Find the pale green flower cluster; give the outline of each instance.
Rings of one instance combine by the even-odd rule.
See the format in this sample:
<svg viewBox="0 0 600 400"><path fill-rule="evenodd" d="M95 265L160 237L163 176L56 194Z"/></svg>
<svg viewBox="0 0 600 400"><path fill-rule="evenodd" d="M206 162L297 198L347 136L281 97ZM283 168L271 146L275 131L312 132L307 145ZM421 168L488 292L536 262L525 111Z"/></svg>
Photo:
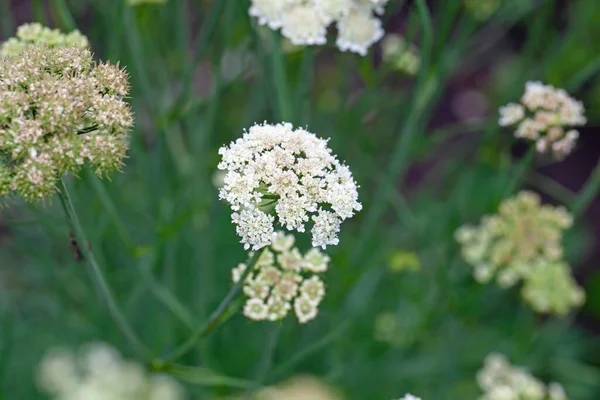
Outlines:
<svg viewBox="0 0 600 400"><path fill-rule="evenodd" d="M16 53L0 58L0 197L15 193L27 200L39 200L53 193L58 178L66 172L75 173L88 163L99 175L121 169L128 146L128 130L133 126L133 116L129 105L124 99L129 90L128 77L125 71L114 65L106 63L96 64L89 49L81 47L50 47L44 44L25 44Z"/></svg>
<svg viewBox="0 0 600 400"><path fill-rule="evenodd" d="M318 313L318 307L325 294L325 283L315 274L324 273L327 269L330 258L314 247L303 255L294 245L295 239L293 235L287 235L282 232L277 232L271 246L263 251L254 268L245 278L243 290L248 297L243 310L245 316L254 320L278 321L286 317L292 308L299 322L305 323L315 318ZM233 282L238 282L247 267L246 264L240 264L231 271Z"/></svg>
<svg viewBox="0 0 600 400"><path fill-rule="evenodd" d="M387 34L382 42L382 55L383 59L389 66L395 70L403 72L409 75L416 75L420 65L420 51L413 45L408 43L403 36L396 34Z"/></svg>
<svg viewBox="0 0 600 400"><path fill-rule="evenodd" d="M93 343L85 346L76 353L66 349L52 349L46 353L38 366L37 373L38 388L53 400L82 400L86 399L103 400L183 400L185 396L182 387L173 379L165 375L151 375L146 373L140 364L123 359L115 349L103 343Z"/></svg>
<svg viewBox="0 0 600 400"><path fill-rule="evenodd" d="M483 368L477 373L477 382L484 393L478 400L569 400L563 388L560 384L556 383L545 384L533 376L525 369L511 365L505 356L501 354L493 353L486 357Z"/></svg>
<svg viewBox="0 0 600 400"><path fill-rule="evenodd" d="M497 214L483 218L479 226L463 226L457 230L455 237L462 246L462 255L467 262L474 266L474 278L481 283L486 283L495 278L498 284L505 289L512 286L523 281L522 296L536 311L545 313L566 314L570 308L581 305L585 297L583 290L576 285L569 272L569 266L563 261L562 232L572 226L572 217L565 208L541 204L540 196L532 192L524 191L514 197L504 200Z"/></svg>
<svg viewBox="0 0 600 400"><path fill-rule="evenodd" d="M72 31L71 33L65 34L56 29L50 29L38 23L28 23L20 26L17 30L16 37L8 39L0 48L0 57L6 57L18 55L23 47L33 44L40 44L49 47L70 47L85 48L89 46L88 39L77 30Z"/></svg>

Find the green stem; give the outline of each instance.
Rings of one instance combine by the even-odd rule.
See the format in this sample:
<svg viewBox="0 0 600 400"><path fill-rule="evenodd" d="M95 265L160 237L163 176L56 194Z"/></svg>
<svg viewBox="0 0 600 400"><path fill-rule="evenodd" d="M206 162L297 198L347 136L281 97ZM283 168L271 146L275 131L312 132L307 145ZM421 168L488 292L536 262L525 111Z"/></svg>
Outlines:
<svg viewBox="0 0 600 400"><path fill-rule="evenodd" d="M238 281L232 287L225 297L203 325L198 328L190 337L190 338L179 346L164 358L167 363L172 361L182 356L191 351L197 342L202 338L214 330L223 320L230 305L237 296L241 289L245 279L254 268L259 258L266 248L266 246L255 252L248 263L246 269Z"/></svg>
<svg viewBox="0 0 600 400"><path fill-rule="evenodd" d="M280 121L290 122L293 116L290 99L290 92L287 77L285 63L285 58L281 50L281 46L280 37L278 32L271 32L271 59L276 92L277 94L277 116Z"/></svg>
<svg viewBox="0 0 600 400"><path fill-rule="evenodd" d="M590 176L588 180L583 188L580 193L573 202L571 206L571 210L575 218L577 218L584 214L587 209L596 196L596 195L600 189L600 161L599 161Z"/></svg>
<svg viewBox="0 0 600 400"><path fill-rule="evenodd" d="M571 204L575 198L575 194L568 188L551 178L535 171L531 171L528 177L528 181L533 185L556 200L564 204Z"/></svg>
<svg viewBox="0 0 600 400"><path fill-rule="evenodd" d="M117 303L100 267L93 253L87 245L88 242L72 202L66 184L61 177L59 185L59 196L63 209L70 224L75 233L76 238L87 263L90 268L89 272L107 305L112 318L134 350L142 357L146 359L151 359L150 352L137 336L128 322Z"/></svg>

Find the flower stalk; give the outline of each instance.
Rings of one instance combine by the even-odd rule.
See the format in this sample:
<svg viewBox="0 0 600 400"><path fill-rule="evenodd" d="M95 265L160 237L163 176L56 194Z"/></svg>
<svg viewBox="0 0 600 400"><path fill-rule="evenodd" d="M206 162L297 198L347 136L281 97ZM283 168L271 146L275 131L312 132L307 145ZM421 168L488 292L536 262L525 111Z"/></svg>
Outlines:
<svg viewBox="0 0 600 400"><path fill-rule="evenodd" d="M59 190L59 198L63 209L70 225L75 234L77 240L81 245L79 246L89 267L89 272L101 295L108 307L111 317L134 350L140 356L145 359L151 359L150 350L142 343L127 320L118 304L106 279L103 272L90 248L84 244L88 242L84 231L80 223L64 180L61 178L58 186Z"/></svg>

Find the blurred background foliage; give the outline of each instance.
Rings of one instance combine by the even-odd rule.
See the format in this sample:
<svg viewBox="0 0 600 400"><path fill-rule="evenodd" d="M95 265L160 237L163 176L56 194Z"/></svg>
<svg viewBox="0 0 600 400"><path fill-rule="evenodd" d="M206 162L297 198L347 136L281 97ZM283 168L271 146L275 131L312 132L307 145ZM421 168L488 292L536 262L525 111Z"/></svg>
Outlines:
<svg viewBox="0 0 600 400"><path fill-rule="evenodd" d="M293 48L249 18L247 0L169 0L162 4L129 5L123 0L0 0L0 33L10 38L19 24L35 20L67 31L77 28L88 36L97 57L122 64L132 77L131 101L137 119L125 172L102 181L87 171L68 183L92 246L130 320L142 339L157 355L169 352L207 318L230 287L230 269L246 258L225 205L218 200L214 183L219 147L240 136L253 122L286 120L330 139L330 146L354 171L365 209L343 227L339 246L327 249L333 260L326 276L327 294L317 320L300 327L292 318L280 324L256 323L236 314L178 362L212 370L223 379L207 375L206 369L191 370L188 391L193 399L221 398L237 392L223 376L271 384L298 374L313 374L340 388L349 399L390 399L409 392L434 400L475 399L479 394L474 375L489 352L500 351L541 378L561 382L572 400L592 400L600 398L600 273L598 269L600 212L594 202L566 238L567 258L589 298L581 314L560 318L538 316L519 300L517 291L476 284L452 236L457 227L494 211L502 199L524 187L540 191L548 202L570 206L590 175L599 154L600 88L600 4L596 1L504 0L491 16L476 14L459 0L427 2L431 15L421 14L411 1L391 1L385 12L386 33L400 33L420 50L421 65L416 76L409 76L382 62L379 45L364 59L332 48ZM134 356L108 315L70 241L68 226L56 200L39 207L11 200L0 212L0 399L41 399L34 386L34 367L48 347L103 340L116 346L128 357ZM519 97L527 80L541 80L565 89L585 103L589 121L578 150L563 163L529 155L527 148L497 126L497 107Z"/></svg>

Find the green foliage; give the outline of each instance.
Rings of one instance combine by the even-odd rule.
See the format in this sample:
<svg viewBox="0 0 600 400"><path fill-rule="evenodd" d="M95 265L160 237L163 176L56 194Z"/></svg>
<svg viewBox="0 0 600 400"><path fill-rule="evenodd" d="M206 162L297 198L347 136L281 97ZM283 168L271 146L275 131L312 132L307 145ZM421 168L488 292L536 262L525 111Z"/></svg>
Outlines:
<svg viewBox="0 0 600 400"><path fill-rule="evenodd" d="M77 27L88 37L96 57L127 68L132 86L130 99L136 122L124 171L103 181L88 169L65 182L89 243L69 239L70 227L62 212L58 195L43 208L16 200L0 211L0 399L42 399L34 384L34 368L48 347L102 340L116 346L129 359L140 355L113 321L105 297L87 272L86 261L92 251L121 312L151 357L138 359L150 368L166 371L181 379L193 399L220 398L301 374L315 374L341 389L349 399L392 399L411 392L429 400L475 399L480 393L474 376L488 353L500 351L544 380L560 382L573 400L595 400L600 392L600 349L595 338L575 325L572 318L541 317L520 302L517 290L476 283L453 237L456 228L495 211L503 199L530 185L571 208L579 217L566 240L566 259L577 269L594 241L582 215L600 187L600 172L577 194L536 178L534 153L515 159L512 154L513 136L496 125L498 107L519 97L527 80L541 80L567 89L586 104L590 121L600 120L597 37L599 8L596 0L569 2L565 13L557 1L506 0L488 21L477 21L455 1L413 2L390 2L385 15L408 15L406 39L420 49L420 68L414 79L378 66L372 54L364 58L338 51L332 46L282 53L279 37L260 27L248 16L249 1L225 0L200 1L170 0L161 5L144 4L131 8L125 0L52 0L45 15L41 1L33 1L31 19L69 32ZM243 129L263 120L304 125L321 137L330 137L329 147L351 168L359 185L364 210L342 227L339 246L329 248L330 268L323 278L328 289L317 318L304 326L289 318L280 324L252 322L237 312L242 304L235 300L192 348L172 365L159 362L188 340L210 317L231 288L231 270L247 257L231 223L229 206L219 200L213 181L220 146L241 136ZM447 123L451 87L463 74L484 75L489 118ZM394 313L402 322L391 341L376 340L375 322L382 313ZM399 252L414 254L419 270L389 271L390 257ZM6 0L0 0L0 23L4 36L14 35L15 20ZM590 314L600 316L599 280L597 276L586 285ZM517 31L516 52L506 48ZM563 26L556 28L555 15L560 15Z"/></svg>

